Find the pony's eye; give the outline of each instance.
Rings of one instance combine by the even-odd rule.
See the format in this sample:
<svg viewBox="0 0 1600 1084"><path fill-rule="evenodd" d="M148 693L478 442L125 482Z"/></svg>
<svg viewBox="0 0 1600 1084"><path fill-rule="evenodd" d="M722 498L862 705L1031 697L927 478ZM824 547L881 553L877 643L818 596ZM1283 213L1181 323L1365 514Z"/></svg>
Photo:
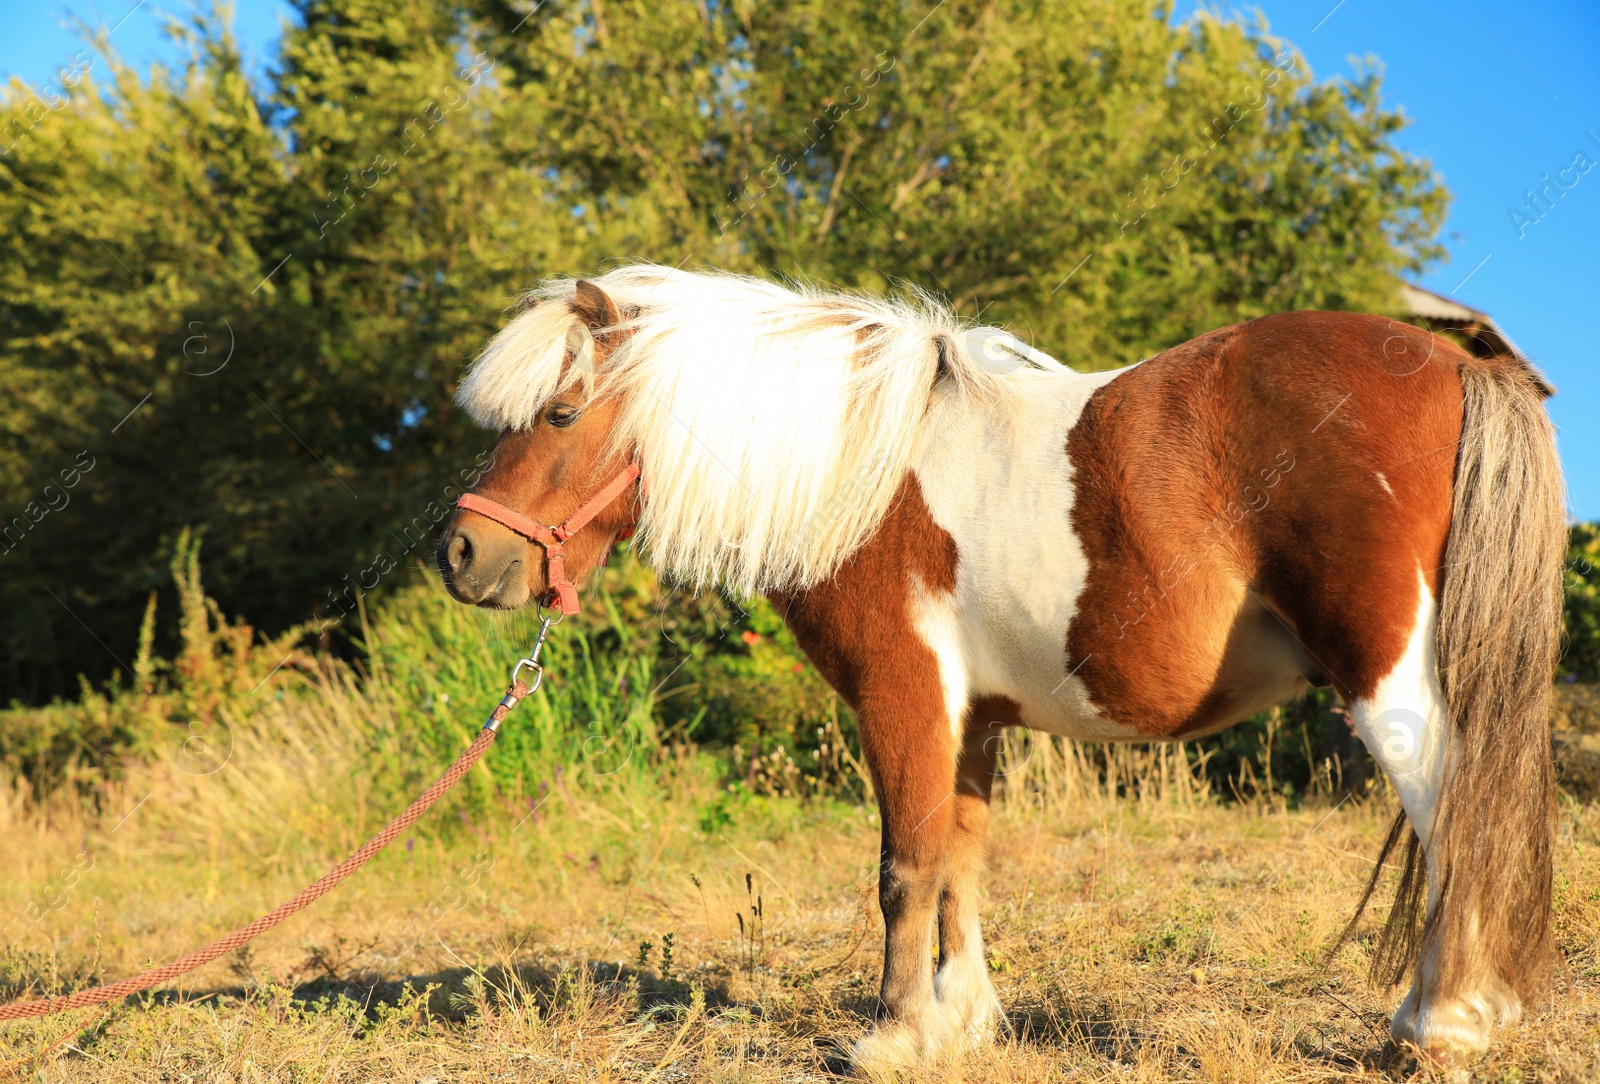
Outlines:
<svg viewBox="0 0 1600 1084"><path fill-rule="evenodd" d="M551 408L546 415L546 421L552 426L558 428L564 428L573 424L579 418L580 410L568 406L558 405Z"/></svg>

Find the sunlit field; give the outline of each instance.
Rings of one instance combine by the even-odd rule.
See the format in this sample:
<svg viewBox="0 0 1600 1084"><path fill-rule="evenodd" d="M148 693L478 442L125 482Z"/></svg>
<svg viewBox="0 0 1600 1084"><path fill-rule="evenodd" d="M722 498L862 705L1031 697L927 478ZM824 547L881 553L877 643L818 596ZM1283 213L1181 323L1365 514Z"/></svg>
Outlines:
<svg viewBox="0 0 1600 1084"><path fill-rule="evenodd" d="M520 768L481 766L422 823L333 895L240 952L142 999L0 1029L0 1056L25 1078L43 1081L624 1080L792 1081L848 1073L848 1046L870 1023L877 989L881 928L876 902L877 822L847 748L826 752L842 775L823 788L821 766L762 767L730 782L725 759L627 718L630 683L576 646L602 636L600 621L558 635L547 699L525 705L505 727ZM1376 904L1345 948L1325 958L1368 877L1392 807L1384 790L1341 802L1324 786L1294 799L1260 785L1219 797L1178 749L1114 751L1018 739L1010 747L992 838L987 912L988 962L1011 1025L996 1047L943 1064L924 1078L959 1080L1288 1080L1470 1076L1490 1080L1582 1080L1600 1075L1600 813L1565 798L1559 830L1557 924L1565 961L1550 999L1478 1064L1426 1066L1386 1042L1393 996L1366 986L1367 951L1385 910ZM428 584L367 627L371 655L357 666L312 656L256 645L204 607L196 566L179 564L190 634L175 663L140 656L149 689L91 701L76 725L127 730L128 768L100 774L66 758L47 794L13 771L0 802L0 903L7 917L4 992L8 999L84 988L184 954L289 897L373 832L448 762L499 693L496 664L523 630L439 601ZM593 711L604 696L616 726L558 736L559 713ZM607 606L626 606L626 571L609 570ZM418 711L458 721L427 731ZM159 729L140 730L139 712L160 717Z"/></svg>

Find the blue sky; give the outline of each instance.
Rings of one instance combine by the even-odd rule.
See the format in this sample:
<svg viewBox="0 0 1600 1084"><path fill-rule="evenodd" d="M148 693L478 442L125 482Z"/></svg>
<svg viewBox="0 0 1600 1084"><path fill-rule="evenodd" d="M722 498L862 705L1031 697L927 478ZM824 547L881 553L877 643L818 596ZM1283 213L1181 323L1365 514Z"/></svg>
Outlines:
<svg viewBox="0 0 1600 1084"><path fill-rule="evenodd" d="M1264 13L1272 31L1298 46L1319 79L1351 74L1353 59L1375 57L1385 68L1385 101L1403 108L1414 123L1399 139L1405 148L1430 159L1455 197L1444 234L1451 258L1422 283L1491 313L1511 338L1543 367L1561 393L1551 402L1577 518L1600 521L1600 369L1594 358L1600 334L1588 321L1600 306L1600 168L1581 176L1532 224L1513 223L1512 210L1524 210L1524 194L1570 166L1581 149L1600 162L1600 4L1587 0L1267 0L1226 10ZM160 12L184 9L147 0L90 0L84 3L12 5L0 41L0 75L47 81L82 48L70 24L73 18L114 31L111 43L130 61L141 66L175 53L162 39ZM252 72L269 64L288 6L278 0L238 0L235 26ZM1180 18L1196 9L1192 0L1179 0Z"/></svg>
<svg viewBox="0 0 1600 1084"><path fill-rule="evenodd" d="M1589 321L1600 309L1600 167L1582 176L1531 226L1514 225L1510 211L1524 209L1524 194L1571 165L1580 149L1600 163L1600 5L1591 0L1265 0L1222 10L1264 13L1272 32L1299 47L1318 79L1352 75L1353 61L1372 56L1383 64L1385 102L1401 108L1414 124L1398 138L1403 148L1430 159L1454 197L1442 236L1451 257L1420 283L1490 313L1517 345L1541 366L1559 390L1549 407L1559 431L1573 512L1579 519L1600 521L1600 329ZM1200 5L1180 0L1177 15L1184 16Z"/></svg>
<svg viewBox="0 0 1600 1084"><path fill-rule="evenodd" d="M170 17L181 16L190 9L182 2L139 0L13 0L0 22L0 77L7 80L14 75L34 84L53 79L61 68L70 67L74 54L84 48L75 23L82 22L92 29L103 28L111 33L111 43L126 61L142 68L159 59L171 64L181 53L164 38L162 28ZM283 21L292 19L289 5L278 0L234 0L234 27L250 71L258 75L272 61Z"/></svg>

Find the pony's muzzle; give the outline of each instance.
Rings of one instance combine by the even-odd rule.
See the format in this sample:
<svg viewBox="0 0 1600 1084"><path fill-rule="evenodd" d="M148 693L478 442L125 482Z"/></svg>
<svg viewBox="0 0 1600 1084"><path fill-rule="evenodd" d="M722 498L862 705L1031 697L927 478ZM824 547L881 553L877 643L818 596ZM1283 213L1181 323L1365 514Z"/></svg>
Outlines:
<svg viewBox="0 0 1600 1084"><path fill-rule="evenodd" d="M460 602L496 609L514 609L526 604L531 594L529 575L529 542L488 520L473 522L474 517L459 516L440 538L437 554L438 565L449 593Z"/></svg>

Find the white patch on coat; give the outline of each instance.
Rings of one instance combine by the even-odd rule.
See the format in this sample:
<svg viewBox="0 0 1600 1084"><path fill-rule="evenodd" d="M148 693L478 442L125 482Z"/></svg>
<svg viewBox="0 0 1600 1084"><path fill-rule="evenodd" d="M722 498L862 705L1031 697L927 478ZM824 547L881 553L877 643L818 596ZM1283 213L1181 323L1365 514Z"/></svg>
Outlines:
<svg viewBox="0 0 1600 1084"><path fill-rule="evenodd" d="M1376 477L1380 485L1387 494L1391 497L1395 496L1394 490L1388 481L1384 472L1377 472Z"/></svg>
<svg viewBox="0 0 1600 1084"><path fill-rule="evenodd" d="M1418 609L1404 654L1369 697L1355 699L1350 711L1353 725L1392 784L1414 830L1427 849L1440 796L1450 769L1448 706L1439 680L1436 651L1437 606L1419 569L1418 578ZM1522 1011L1516 994L1497 979L1480 989L1445 998L1433 992L1434 968L1425 958L1418 968L1410 990L1397 1009L1390 1027L1394 1037L1426 1049L1452 1048L1485 1050L1495 1027L1515 1022ZM1431 854L1428 861L1427 906L1430 912L1438 900L1438 876Z"/></svg>
<svg viewBox="0 0 1600 1084"><path fill-rule="evenodd" d="M949 593L934 593L913 574L908 606L912 626L936 658L951 737L959 746L968 699L968 684L961 652L960 620Z"/></svg>
<svg viewBox="0 0 1600 1084"><path fill-rule="evenodd" d="M1405 651L1393 668L1380 682L1370 698L1357 698L1351 706L1351 723L1393 785L1405 811L1425 846L1428 841L1444 775L1448 727L1448 712L1438 674L1435 638L1437 607L1419 569L1417 612Z"/></svg>
<svg viewBox="0 0 1600 1084"><path fill-rule="evenodd" d="M1136 733L1105 718L1090 699L1086 685L1066 667L1066 637L1088 574L1087 556L1072 527L1073 469L1067 454L1068 435L1094 391L1126 370L1093 374L1023 368L1005 377L1005 401L997 408L948 391L936 394L913 466L934 521L952 536L957 551L956 586L945 603L957 615L958 651L969 697L998 694L1018 702L1026 726L1080 739L1129 739Z"/></svg>

